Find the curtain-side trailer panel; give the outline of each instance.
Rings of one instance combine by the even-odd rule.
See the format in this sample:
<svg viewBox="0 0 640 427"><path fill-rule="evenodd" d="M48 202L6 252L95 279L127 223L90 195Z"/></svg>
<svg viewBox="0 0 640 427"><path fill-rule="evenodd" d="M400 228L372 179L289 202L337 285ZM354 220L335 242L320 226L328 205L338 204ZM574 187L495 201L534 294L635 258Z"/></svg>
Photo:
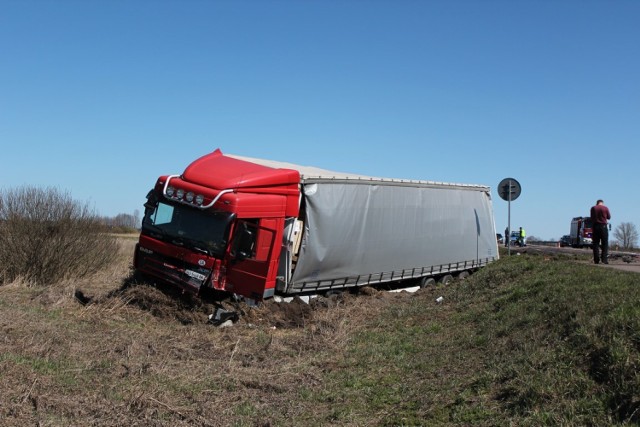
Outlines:
<svg viewBox="0 0 640 427"><path fill-rule="evenodd" d="M499 258L489 188L481 186L415 182L404 182L328 179L310 179L303 182L304 230L303 237L290 279L280 288L286 293L295 293L402 280L412 278L435 276L445 273L475 269Z"/></svg>

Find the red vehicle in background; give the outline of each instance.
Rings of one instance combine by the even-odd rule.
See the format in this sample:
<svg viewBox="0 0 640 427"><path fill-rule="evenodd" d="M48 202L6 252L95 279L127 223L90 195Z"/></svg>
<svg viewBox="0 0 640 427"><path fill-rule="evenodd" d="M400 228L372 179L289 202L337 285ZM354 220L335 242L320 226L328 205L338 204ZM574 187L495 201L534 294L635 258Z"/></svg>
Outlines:
<svg viewBox="0 0 640 427"><path fill-rule="evenodd" d="M586 246L591 248L592 242L592 223L590 217L574 217L571 221L570 233L569 237L570 245L575 248L581 248Z"/></svg>

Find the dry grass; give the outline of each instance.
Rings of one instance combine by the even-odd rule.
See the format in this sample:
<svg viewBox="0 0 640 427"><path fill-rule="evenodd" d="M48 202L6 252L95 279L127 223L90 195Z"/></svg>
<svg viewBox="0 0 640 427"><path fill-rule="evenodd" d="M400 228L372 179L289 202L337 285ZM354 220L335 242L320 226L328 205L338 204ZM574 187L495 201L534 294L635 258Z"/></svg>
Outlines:
<svg viewBox="0 0 640 427"><path fill-rule="evenodd" d="M233 328L216 328L206 322L217 303L170 295L148 285L128 286L131 257L135 240L120 238L118 262L110 269L85 280L63 282L52 286L33 288L18 280L0 288L0 374L4 387L0 404L0 413L6 425L101 425L257 425L270 419L279 425L293 419L303 420L312 413L315 420L321 408L295 404L300 389L322 388L322 379L332 362L325 367L326 354L342 354L355 328L368 316L375 316L375 306L345 295L319 301L312 307L301 303L281 304L271 303L255 308L223 302L226 307L241 310L244 315Z"/></svg>
<svg viewBox="0 0 640 427"><path fill-rule="evenodd" d="M0 288L0 378L4 389L0 397L0 417L2 426L131 426L468 425L613 424L639 421L636 412L640 398L634 388L638 383L638 341L638 276L582 266L571 260L521 257L501 260L459 284L422 290L415 294L391 294L368 289L357 297L348 293L315 300L311 305L266 303L256 309L230 302L181 297L148 285L130 285L130 266L135 240L120 237L118 260L110 270L77 282L69 281L45 288L31 287L19 280ZM217 328L206 322L217 305L243 312L239 320L232 328ZM601 298L604 292L625 291L628 299L624 306ZM437 296L444 296L444 304L434 303Z"/></svg>

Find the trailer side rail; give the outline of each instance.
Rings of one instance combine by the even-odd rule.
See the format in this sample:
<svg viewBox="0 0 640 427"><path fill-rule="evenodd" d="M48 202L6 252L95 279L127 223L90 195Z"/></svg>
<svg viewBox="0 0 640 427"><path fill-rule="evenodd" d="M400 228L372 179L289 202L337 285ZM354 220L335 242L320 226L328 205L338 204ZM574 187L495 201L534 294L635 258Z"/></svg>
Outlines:
<svg viewBox="0 0 640 427"><path fill-rule="evenodd" d="M497 259L495 256L476 260L469 260L452 263L393 271L372 273L367 275L361 275L336 278L331 280L313 281L308 281L300 283L293 283L287 288L286 293L291 293L314 292L341 289L352 287L398 282L406 280L415 279L478 269Z"/></svg>

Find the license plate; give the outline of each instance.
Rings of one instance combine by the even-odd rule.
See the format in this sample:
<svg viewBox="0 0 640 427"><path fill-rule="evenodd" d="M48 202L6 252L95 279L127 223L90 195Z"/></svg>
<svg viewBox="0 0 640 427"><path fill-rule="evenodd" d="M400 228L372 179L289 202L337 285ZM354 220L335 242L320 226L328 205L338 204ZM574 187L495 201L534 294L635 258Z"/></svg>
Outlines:
<svg viewBox="0 0 640 427"><path fill-rule="evenodd" d="M202 282L203 281L206 279L206 276L200 273L190 270L186 269L185 272L189 277L196 279Z"/></svg>

